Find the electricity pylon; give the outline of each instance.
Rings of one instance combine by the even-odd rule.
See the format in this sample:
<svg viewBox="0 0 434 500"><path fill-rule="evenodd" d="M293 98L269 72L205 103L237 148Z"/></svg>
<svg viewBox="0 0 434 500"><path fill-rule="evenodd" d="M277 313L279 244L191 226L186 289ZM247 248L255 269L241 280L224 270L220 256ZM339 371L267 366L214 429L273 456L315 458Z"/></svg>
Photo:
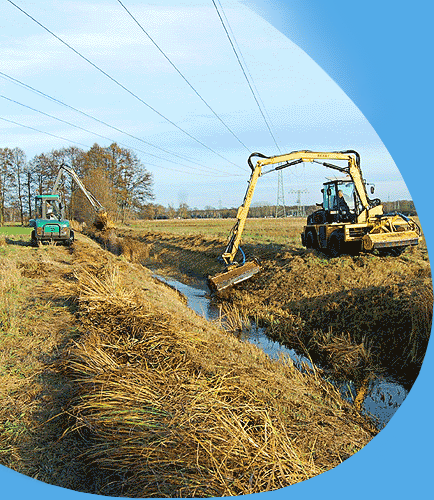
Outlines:
<svg viewBox="0 0 434 500"><path fill-rule="evenodd" d="M283 174L280 170L278 173L278 180L277 199L275 215L276 218L281 217L286 217L286 210L284 196L283 178Z"/></svg>
<svg viewBox="0 0 434 500"><path fill-rule="evenodd" d="M297 199L296 203L297 209L297 216L300 217L304 217L305 215L305 209L303 205L302 207L301 200L301 194L309 192L305 189L303 190L290 190L289 193L293 193L297 194Z"/></svg>

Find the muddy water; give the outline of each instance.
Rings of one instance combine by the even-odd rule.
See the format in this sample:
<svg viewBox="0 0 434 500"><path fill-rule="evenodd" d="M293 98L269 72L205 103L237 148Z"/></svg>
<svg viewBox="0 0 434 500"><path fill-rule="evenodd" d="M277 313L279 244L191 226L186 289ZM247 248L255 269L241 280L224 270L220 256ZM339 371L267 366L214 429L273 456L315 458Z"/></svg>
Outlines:
<svg viewBox="0 0 434 500"><path fill-rule="evenodd" d="M391 380L377 378L370 383L369 390L364 400L362 412L372 416L376 421L376 425L380 429L385 426L405 399L408 393L402 386ZM199 288L190 286L173 279L166 279L155 274L156 278L177 290L186 297L188 306L199 315L209 320L220 320L220 309L211 303L207 287ZM242 330L239 335L240 340L247 341L256 345L272 358L277 359L282 355L290 356L295 365L300 367L304 363L311 366L309 359L292 349L287 348L279 343L271 340L266 336L264 328L260 328L252 322L250 328ZM356 395L355 386L350 382L345 384L339 383L334 384L339 388L343 397L349 401L353 402Z"/></svg>

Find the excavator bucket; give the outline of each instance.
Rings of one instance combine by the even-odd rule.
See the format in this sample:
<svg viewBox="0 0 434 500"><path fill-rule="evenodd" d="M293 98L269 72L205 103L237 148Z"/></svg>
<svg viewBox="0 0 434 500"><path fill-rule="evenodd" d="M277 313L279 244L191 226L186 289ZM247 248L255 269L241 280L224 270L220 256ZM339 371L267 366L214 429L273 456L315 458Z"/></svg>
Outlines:
<svg viewBox="0 0 434 500"><path fill-rule="evenodd" d="M99 211L95 219L93 224L96 229L100 231L105 231L109 229L114 229L115 227L113 223L110 219L106 211Z"/></svg>
<svg viewBox="0 0 434 500"><path fill-rule="evenodd" d="M399 231L391 232L369 233L363 237L363 246L365 250L370 251L374 249L381 249L397 247L402 247L416 245L418 244L419 238L418 234L414 231Z"/></svg>
<svg viewBox="0 0 434 500"><path fill-rule="evenodd" d="M248 279L259 272L262 268L256 262L252 261L244 264L228 271L216 275L216 276L208 278L208 284L211 290L215 292L220 291Z"/></svg>

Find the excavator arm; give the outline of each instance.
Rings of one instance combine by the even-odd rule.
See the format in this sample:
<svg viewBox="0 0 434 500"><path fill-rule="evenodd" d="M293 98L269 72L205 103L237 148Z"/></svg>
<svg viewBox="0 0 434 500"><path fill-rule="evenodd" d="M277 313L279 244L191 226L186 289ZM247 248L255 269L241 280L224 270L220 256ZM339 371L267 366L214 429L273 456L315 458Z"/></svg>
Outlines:
<svg viewBox="0 0 434 500"><path fill-rule="evenodd" d="M112 222L109 219L106 210L96 198L85 186L75 171L70 167L63 163L60 167L52 190L52 194L58 194L59 189L62 177L64 173L67 173L74 181L88 201L94 209L96 213L96 217L94 223L95 227L100 230L105 230L114 227Z"/></svg>
<svg viewBox="0 0 434 500"><path fill-rule="evenodd" d="M61 180L64 173L67 173L74 181L80 189L89 202L95 210L97 212L106 210L101 204L86 188L74 170L66 165L62 164L57 175L52 191L52 195L58 194L59 189Z"/></svg>
<svg viewBox="0 0 434 500"><path fill-rule="evenodd" d="M233 265L241 240L242 235L257 182L262 173L262 167L279 164L279 165L263 174L276 171L304 162L312 162L319 163L323 166L337 170L350 176L353 182L361 203L366 212L370 210L370 205L360 166L360 156L356 151L352 150L338 152L327 152L295 151L288 154L271 157L267 157L259 153L254 153L249 156L248 163L252 171L247 190L242 204L239 208L237 214L237 220L232 230L227 247L221 257L227 266ZM347 161L347 166L344 167L324 162L318 160L342 160ZM262 158L254 165L252 161L254 157Z"/></svg>
<svg viewBox="0 0 434 500"><path fill-rule="evenodd" d="M312 162L319 163L323 166L337 170L350 176L353 182L363 209L357 217L357 222L365 222L370 215L375 215L380 209L371 206L367 193L361 170L359 154L353 150L325 152L301 151L295 151L283 155L268 157L260 153L252 153L247 160L252 171L243 203L239 208L237 214L237 221L232 229L227 246L221 257L226 266L226 271L208 279L211 290L219 291L248 278L260 271L260 267L257 263L251 262L239 264L234 260L239 249L242 235L256 185L259 177L273 171L277 171L303 162ZM347 162L346 166L335 165L322 160L342 160ZM264 166L278 165L265 173L261 172ZM256 157L260 158L254 166L252 159Z"/></svg>
<svg viewBox="0 0 434 500"><path fill-rule="evenodd" d="M301 151L295 151L288 154L267 158L258 161L256 166L262 166L273 165L277 163L283 163L266 173L276 170L280 170L299 163L304 162L318 163L326 167L337 170L350 176L353 182L362 206L368 212L371 207L368 197L364 180L363 179L360 164L360 156L355 150L345 150L347 151L325 152ZM347 162L347 166L343 167L319 160L343 160Z"/></svg>

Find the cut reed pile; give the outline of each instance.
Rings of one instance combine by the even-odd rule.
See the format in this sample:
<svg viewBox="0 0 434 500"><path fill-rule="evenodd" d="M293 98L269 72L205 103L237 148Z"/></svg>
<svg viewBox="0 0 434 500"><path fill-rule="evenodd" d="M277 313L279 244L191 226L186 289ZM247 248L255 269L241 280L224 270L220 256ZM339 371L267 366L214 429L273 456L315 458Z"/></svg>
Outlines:
<svg viewBox="0 0 434 500"><path fill-rule="evenodd" d="M61 366L62 372L78 385L79 395L66 411L75 418L75 425L68 430L87 435L89 447L84 456L95 466L112 471L114 479L100 490L101 494L135 497L192 497L237 495L272 490L305 480L336 466L369 442L376 432L371 425L347 404L333 387L312 372L300 373L289 360L274 362L254 346L242 343L232 336L216 328L187 309L171 290L141 275L140 286L131 287L132 265L123 264L124 270L112 265L77 269L74 279L63 285L63 293L76 297L82 336L70 346Z"/></svg>

